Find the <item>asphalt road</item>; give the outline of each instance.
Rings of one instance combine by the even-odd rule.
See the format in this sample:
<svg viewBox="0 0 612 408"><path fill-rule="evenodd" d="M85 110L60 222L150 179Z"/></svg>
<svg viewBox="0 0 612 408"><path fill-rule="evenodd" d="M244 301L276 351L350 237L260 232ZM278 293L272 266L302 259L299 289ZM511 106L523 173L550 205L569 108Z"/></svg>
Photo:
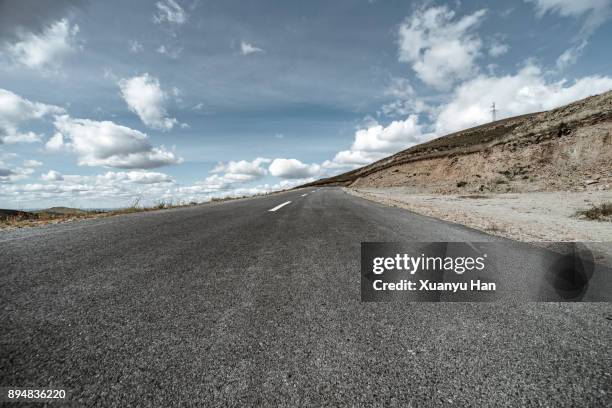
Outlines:
<svg viewBox="0 0 612 408"><path fill-rule="evenodd" d="M360 301L360 242L365 241L498 241L483 233L350 196L336 188L313 188L253 199L100 219L0 234L0 287L1 291L0 382L2 386L67 388L70 402L79 406L374 406L610 406L612 399L612 306L608 303L533 303L523 302L471 303L365 303ZM292 201L274 211L268 211L288 201Z"/></svg>

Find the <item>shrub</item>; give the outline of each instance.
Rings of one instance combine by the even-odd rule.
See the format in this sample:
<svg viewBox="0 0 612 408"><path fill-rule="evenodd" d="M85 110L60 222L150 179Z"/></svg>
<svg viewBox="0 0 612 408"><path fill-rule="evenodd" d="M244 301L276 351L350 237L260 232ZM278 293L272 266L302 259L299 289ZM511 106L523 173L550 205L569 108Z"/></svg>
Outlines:
<svg viewBox="0 0 612 408"><path fill-rule="evenodd" d="M602 203L604 204L597 205L585 210L581 210L576 212L576 216L582 217L591 220L605 220L612 221L612 203Z"/></svg>

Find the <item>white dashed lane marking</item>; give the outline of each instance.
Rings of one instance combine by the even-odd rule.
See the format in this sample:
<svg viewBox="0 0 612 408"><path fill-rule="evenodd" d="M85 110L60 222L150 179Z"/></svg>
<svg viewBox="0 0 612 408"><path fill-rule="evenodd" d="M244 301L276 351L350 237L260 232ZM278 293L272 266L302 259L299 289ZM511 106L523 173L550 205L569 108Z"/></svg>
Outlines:
<svg viewBox="0 0 612 408"><path fill-rule="evenodd" d="M287 205L291 203L291 201L287 201L287 202L281 204L267 211L271 212L274 212Z"/></svg>

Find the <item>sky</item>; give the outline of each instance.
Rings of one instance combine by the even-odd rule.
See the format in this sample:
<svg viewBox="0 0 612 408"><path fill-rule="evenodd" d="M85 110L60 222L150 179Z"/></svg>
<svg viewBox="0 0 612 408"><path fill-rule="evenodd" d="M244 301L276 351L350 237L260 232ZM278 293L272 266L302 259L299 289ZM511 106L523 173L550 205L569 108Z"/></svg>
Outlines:
<svg viewBox="0 0 612 408"><path fill-rule="evenodd" d="M204 202L216 197L249 195L283 189L356 168L432 138L491 121L491 104L495 102L497 119L548 109L612 89L612 56L609 40L612 36L612 0L527 0L514 2L361 0L316 1L170 0L125 2L0 0L0 208L33 209L60 206L87 208L115 208L129 205L138 200L145 205L160 202Z"/></svg>

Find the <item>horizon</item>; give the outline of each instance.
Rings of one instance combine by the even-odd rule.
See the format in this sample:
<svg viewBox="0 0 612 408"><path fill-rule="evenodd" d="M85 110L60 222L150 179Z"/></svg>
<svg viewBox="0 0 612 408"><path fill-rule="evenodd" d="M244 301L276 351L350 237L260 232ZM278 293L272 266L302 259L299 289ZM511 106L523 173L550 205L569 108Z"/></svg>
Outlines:
<svg viewBox="0 0 612 408"><path fill-rule="evenodd" d="M526 0L497 10L483 1L445 2L354 1L275 4L271 1L249 4L233 1L219 4L197 1L161 0L156 2L96 3L68 0L39 5L36 17L27 11L33 0L0 4L0 208L13 209L61 206L76 208L122 208L141 196L145 204L163 200L206 202L212 198L263 193L287 188L350 171L431 139L492 121L491 106L495 102L497 120L554 108L612 89L612 63L607 54L607 39L612 35L610 2L586 1L577 6L567 1Z"/></svg>

